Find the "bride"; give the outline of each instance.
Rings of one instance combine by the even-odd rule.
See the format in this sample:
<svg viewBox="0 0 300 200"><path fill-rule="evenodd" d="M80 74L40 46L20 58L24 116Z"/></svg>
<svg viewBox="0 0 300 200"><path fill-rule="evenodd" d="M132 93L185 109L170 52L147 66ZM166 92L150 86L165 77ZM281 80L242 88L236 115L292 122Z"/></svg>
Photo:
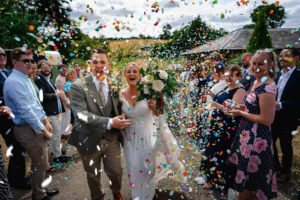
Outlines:
<svg viewBox="0 0 300 200"><path fill-rule="evenodd" d="M120 100L122 104L122 111L125 115L126 118L132 120L132 125L126 128L123 134L124 145L123 147L126 161L128 174L131 190L132 199L139 200L152 200L155 194L155 185L163 178L171 178L182 182L186 182L186 175L183 165L179 160L180 150L175 139L164 121L163 116L154 116L156 104L154 100L150 99L148 100L136 101L139 95L137 89L137 83L141 78L139 71L139 67L136 63L132 62L125 67L124 74L129 87L122 90L120 94Z"/></svg>

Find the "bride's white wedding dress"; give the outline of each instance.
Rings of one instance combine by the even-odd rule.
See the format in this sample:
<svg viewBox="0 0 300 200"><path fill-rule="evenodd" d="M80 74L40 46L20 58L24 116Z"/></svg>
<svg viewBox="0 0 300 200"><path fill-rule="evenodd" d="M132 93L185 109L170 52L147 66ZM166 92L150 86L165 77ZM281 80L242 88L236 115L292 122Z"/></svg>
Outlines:
<svg viewBox="0 0 300 200"><path fill-rule="evenodd" d="M123 135L124 143L123 147L131 190L131 195L134 200L151 200L155 194L155 185L163 178L171 178L182 182L186 182L186 176L183 165L179 160L180 150L174 137L170 131L167 125L161 117L157 119L153 116L151 109L150 109L146 100L138 101L135 106L131 106L121 94L120 99L122 103L122 112L125 114L126 118L132 120L132 125L126 128Z"/></svg>

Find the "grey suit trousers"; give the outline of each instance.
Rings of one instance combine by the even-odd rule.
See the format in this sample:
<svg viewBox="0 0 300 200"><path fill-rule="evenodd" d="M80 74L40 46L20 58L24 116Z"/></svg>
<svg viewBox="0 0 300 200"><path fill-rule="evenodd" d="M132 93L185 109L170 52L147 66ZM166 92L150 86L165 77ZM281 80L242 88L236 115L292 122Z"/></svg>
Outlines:
<svg viewBox="0 0 300 200"><path fill-rule="evenodd" d="M90 154L80 154L83 164L85 170L87 174L87 179L89 187L91 192L91 196L92 200L96 200L100 199L101 195L101 184L100 179L101 165L101 161L103 158L104 169L110 181L110 186L113 193L116 194L120 192L121 188L122 168L121 164L120 149L120 144L118 140L118 136L116 134L114 138L115 139L111 140L111 141L103 137L100 141L98 148L94 153ZM100 146L100 151L98 150Z"/></svg>

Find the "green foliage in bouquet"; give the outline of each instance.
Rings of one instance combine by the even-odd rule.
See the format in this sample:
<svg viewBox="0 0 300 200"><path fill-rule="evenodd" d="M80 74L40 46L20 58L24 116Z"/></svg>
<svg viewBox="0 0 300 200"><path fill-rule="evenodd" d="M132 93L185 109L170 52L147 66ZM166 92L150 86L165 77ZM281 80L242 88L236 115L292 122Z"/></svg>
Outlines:
<svg viewBox="0 0 300 200"><path fill-rule="evenodd" d="M159 70L158 66L154 66L153 64L149 64L148 68L146 70L142 69L140 71L141 76L141 80L137 83L137 90L139 91L140 95L136 101L140 101L144 99L162 100L162 96L168 98L172 98L175 91L176 93L177 89L177 86L176 75L167 70Z"/></svg>

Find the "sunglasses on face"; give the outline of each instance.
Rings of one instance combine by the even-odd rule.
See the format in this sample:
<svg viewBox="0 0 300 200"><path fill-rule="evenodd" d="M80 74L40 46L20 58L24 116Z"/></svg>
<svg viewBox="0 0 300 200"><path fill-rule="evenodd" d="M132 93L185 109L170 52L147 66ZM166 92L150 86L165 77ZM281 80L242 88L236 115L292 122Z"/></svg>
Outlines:
<svg viewBox="0 0 300 200"><path fill-rule="evenodd" d="M29 63L33 64L37 63L32 59L26 59L22 60L17 60L20 61L21 61L25 64L29 64Z"/></svg>
<svg viewBox="0 0 300 200"><path fill-rule="evenodd" d="M6 54L4 53L0 53L0 57L3 56L1 57L6 57Z"/></svg>

